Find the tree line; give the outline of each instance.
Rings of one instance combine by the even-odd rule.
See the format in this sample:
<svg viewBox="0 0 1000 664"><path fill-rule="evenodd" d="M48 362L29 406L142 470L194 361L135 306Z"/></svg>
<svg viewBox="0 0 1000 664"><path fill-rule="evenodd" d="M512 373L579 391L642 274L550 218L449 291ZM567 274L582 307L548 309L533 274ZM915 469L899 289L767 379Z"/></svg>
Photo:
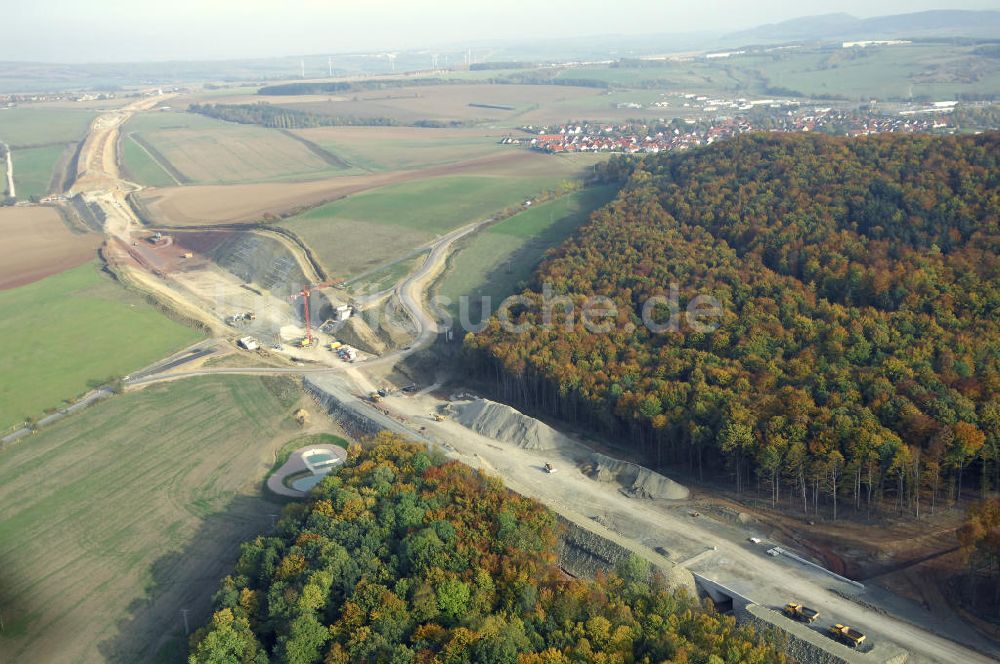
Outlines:
<svg viewBox="0 0 1000 664"><path fill-rule="evenodd" d="M465 340L470 371L492 382L500 398L526 408L580 422L631 444L654 463L685 463L697 477L707 470L728 474L738 492L755 485L769 493L772 505L836 517L846 503L863 512L889 510L916 515L957 499L970 484L983 493L1000 488L1000 168L1000 136L994 133L959 137L881 135L856 140L813 135L748 135L691 152L613 159L604 169L605 178L626 180L621 194L544 261L512 322L534 324L528 333L512 333L496 319ZM653 333L639 319L645 301L669 291L670 282L678 284L683 308L694 295L711 294L725 311L718 329L707 334L685 327L673 332ZM542 284L577 304L593 293L613 298L619 313L611 334L594 334L582 326L540 325Z"/></svg>
<svg viewBox="0 0 1000 664"><path fill-rule="evenodd" d="M555 565L556 517L534 501L506 490L501 481L383 432L365 450L353 445L344 466L312 491L307 502L288 506L278 524L278 534L245 543L233 574L222 581L211 620L191 637L190 663L281 662L296 664L364 662L411 663L567 664L571 662L662 662L779 664L787 660L771 643L686 594L673 594L639 557L626 560L617 571L592 581L569 578Z"/></svg>
<svg viewBox="0 0 1000 664"><path fill-rule="evenodd" d="M271 128L286 129L297 129L339 126L411 126L427 128L451 128L463 126L462 121L417 120L405 124L396 119L384 116L360 116L340 114L336 115L311 112L263 103L250 104L193 104L188 107L188 111L228 122L259 125Z"/></svg>

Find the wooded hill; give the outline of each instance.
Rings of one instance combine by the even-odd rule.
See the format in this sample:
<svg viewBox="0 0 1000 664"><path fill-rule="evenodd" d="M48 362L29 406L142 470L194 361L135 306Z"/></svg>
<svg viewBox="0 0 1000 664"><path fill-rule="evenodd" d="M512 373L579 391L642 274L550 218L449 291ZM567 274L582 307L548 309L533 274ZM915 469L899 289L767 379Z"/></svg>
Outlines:
<svg viewBox="0 0 1000 664"><path fill-rule="evenodd" d="M275 535L245 543L234 574L223 581L211 622L192 637L191 663L286 662L294 664L363 662L420 663L559 664L573 662L673 662L767 664L785 662L785 657L732 619L700 606L695 598L669 593L639 558L630 559L617 573L591 581L571 579L554 566L555 516L532 500L507 491L501 481L383 433L368 450L353 446L343 467L313 490L307 503L287 507Z"/></svg>
<svg viewBox="0 0 1000 664"><path fill-rule="evenodd" d="M883 135L854 140L810 135L750 135L695 151L612 161L606 171L627 180L621 194L542 264L514 322L536 323L523 335L505 331L496 319L466 340L471 370L495 383L499 397L516 405L580 423L634 444L636 451L655 462L684 462L697 474L708 468L727 471L739 491L758 479L774 502L812 513L821 507L836 519L838 498L862 509L884 506L917 514L959 491L970 468L983 490L1000 487L1000 136L993 134L957 137ZM639 320L643 305L652 295L668 295L671 281L679 285L681 311L699 293L717 297L725 312L717 332L652 333ZM540 326L542 283L577 302L594 293L613 298L619 311L610 334L587 333L578 316L574 328Z"/></svg>

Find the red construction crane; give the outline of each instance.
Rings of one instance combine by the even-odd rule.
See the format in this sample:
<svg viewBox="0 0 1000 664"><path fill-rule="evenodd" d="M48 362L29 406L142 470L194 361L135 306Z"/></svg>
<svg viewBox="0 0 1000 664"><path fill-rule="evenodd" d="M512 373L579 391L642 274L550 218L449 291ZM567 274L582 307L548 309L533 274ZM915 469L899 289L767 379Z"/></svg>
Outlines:
<svg viewBox="0 0 1000 664"><path fill-rule="evenodd" d="M306 326L306 336L308 340L309 346L312 346L314 339L311 331L310 312L309 298L312 291L328 287L334 284L335 282L328 281L304 287L301 291L291 296L289 300L295 300L303 297L305 328Z"/></svg>

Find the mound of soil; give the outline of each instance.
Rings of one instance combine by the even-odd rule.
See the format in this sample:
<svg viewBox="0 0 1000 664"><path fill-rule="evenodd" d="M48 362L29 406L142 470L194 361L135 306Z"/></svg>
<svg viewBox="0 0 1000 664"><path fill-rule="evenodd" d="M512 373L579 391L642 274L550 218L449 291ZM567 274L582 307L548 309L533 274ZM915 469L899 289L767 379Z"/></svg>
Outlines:
<svg viewBox="0 0 1000 664"><path fill-rule="evenodd" d="M513 444L525 449L536 450L549 450L557 447L566 440L565 436L547 425L518 411L510 406L485 399L452 403L452 409L455 419L461 424L485 436Z"/></svg>
<svg viewBox="0 0 1000 664"><path fill-rule="evenodd" d="M361 316L353 316L346 321L335 330L335 337L342 342L368 353L379 355L384 354L387 349L386 343L375 334Z"/></svg>
<svg viewBox="0 0 1000 664"><path fill-rule="evenodd" d="M620 460L595 452L592 457L592 464L589 476L593 479L604 482L617 482L621 484L625 493L633 497L652 499L683 500L689 498L690 492L688 488L652 470L630 462Z"/></svg>

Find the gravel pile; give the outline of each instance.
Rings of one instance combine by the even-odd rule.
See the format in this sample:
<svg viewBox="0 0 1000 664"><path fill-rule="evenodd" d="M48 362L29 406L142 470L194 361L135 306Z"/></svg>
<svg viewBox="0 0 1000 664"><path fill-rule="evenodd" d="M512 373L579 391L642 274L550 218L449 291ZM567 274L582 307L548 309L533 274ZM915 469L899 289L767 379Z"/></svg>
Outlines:
<svg viewBox="0 0 1000 664"><path fill-rule="evenodd" d="M455 420L461 424L487 437L513 444L525 449L541 451L555 449L567 440L564 435L540 421L525 415L510 406L485 399L477 399L470 401L455 402L451 405Z"/></svg>
<svg viewBox="0 0 1000 664"><path fill-rule="evenodd" d="M654 499L682 500L689 498L690 492L688 488L652 470L630 462L620 460L595 452L592 457L592 464L589 475L593 479L604 482L617 482L622 485L624 492L632 497Z"/></svg>

